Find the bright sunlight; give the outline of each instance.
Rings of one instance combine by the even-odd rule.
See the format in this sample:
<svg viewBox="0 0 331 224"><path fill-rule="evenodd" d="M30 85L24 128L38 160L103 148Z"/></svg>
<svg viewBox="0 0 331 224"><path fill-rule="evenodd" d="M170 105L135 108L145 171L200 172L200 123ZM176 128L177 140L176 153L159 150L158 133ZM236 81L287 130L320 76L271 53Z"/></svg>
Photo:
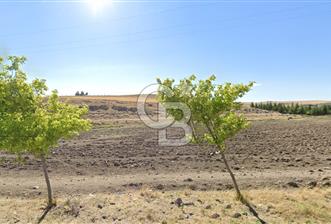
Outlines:
<svg viewBox="0 0 331 224"><path fill-rule="evenodd" d="M88 0L87 2L89 6L90 7L93 14L96 15L101 13L104 8L106 8L111 2L111 0Z"/></svg>

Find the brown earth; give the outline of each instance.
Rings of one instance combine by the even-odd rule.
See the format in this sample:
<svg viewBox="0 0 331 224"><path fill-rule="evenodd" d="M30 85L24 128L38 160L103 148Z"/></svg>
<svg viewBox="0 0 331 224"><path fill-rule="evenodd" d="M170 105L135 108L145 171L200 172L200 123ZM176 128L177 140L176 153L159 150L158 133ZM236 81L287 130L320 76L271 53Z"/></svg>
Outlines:
<svg viewBox="0 0 331 224"><path fill-rule="evenodd" d="M188 187L194 190L218 190L231 189L232 185L220 156L216 154L214 148L201 145L189 145L177 147L162 147L158 145L157 131L146 127L139 119L135 111L135 97L127 98L123 102L116 98L91 98L74 97L64 99L77 104L86 103L95 107L88 116L94 123L93 129L70 141L62 141L59 147L53 150L52 155L48 160L50 174L56 194L64 194L124 191L128 189L136 189L145 186L161 190L174 190ZM287 116L262 111L256 112L247 109L246 114L253 121L250 128L243 131L227 143L227 156L242 188L247 189L254 189L264 187L289 188L297 185L301 187L313 185L317 182L317 186L326 186L330 184L331 164L331 117L295 117L289 120ZM6 196L10 195L27 197L36 196L45 192L38 187L44 188L40 162L29 156L25 156L23 164L18 164L12 156L1 153L0 170L0 196ZM150 101L148 107L152 114L155 109L155 103ZM171 137L182 133L178 130L169 130Z"/></svg>
<svg viewBox="0 0 331 224"><path fill-rule="evenodd" d="M64 97L64 101L77 104L88 104L90 108L89 118L93 123L93 129L70 141L61 141L60 145L53 150L48 162L51 180L58 206L48 214L43 223L206 223L257 223L254 218L240 202L233 200L233 193L231 181L222 161L214 148L201 145L189 145L177 147L162 147L158 145L157 131L145 126L136 113L136 96L121 96L117 97ZM331 147L331 117L314 117L288 116L257 109L251 109L246 104L243 111L251 122L251 127L227 142L227 157L242 189L261 215L270 223L330 223ZM45 206L46 190L40 162L28 155L23 158L23 162L18 163L13 156L1 153L0 158L0 223L35 223ZM156 99L152 97L148 99L146 109L150 115L156 116ZM182 134L180 130L170 129L169 136L174 137ZM174 201L181 197L186 204L182 207L177 207Z"/></svg>

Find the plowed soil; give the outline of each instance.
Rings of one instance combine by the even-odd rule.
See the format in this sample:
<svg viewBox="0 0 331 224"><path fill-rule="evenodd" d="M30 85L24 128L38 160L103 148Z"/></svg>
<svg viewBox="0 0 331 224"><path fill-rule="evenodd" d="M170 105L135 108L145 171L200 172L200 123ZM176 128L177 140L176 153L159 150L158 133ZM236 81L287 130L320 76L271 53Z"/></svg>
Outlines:
<svg viewBox="0 0 331 224"><path fill-rule="evenodd" d="M135 111L117 110L111 109L115 105L120 105L125 108L134 108L134 102L100 101L90 99L83 102L93 105L101 105L106 104L109 108L90 112L89 117L94 123L93 130L69 141L62 141L59 146L53 150L48 162L50 175L56 194L67 194L124 191L128 189L147 186L160 190L187 188L194 190L219 190L230 189L232 185L220 156L216 153L214 148L201 145L189 145L177 147L162 147L158 145L157 131L146 127L139 119ZM237 177L241 187L247 189L264 187L287 188L294 187L329 186L331 173L331 117L297 117L290 119L286 116L276 116L265 113L254 114L250 113L251 127L243 131L234 138L227 142L227 157ZM38 196L40 193L45 194L43 177L40 162L29 155L25 156L22 164L17 163L12 156L2 153L0 164L0 195ZM180 134L180 130L169 130L171 137Z"/></svg>

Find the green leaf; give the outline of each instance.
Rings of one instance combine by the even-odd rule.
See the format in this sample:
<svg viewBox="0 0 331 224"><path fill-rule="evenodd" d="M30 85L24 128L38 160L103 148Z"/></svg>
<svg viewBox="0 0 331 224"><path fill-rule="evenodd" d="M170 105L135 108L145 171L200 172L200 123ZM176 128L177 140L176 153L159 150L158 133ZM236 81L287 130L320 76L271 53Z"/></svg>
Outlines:
<svg viewBox="0 0 331 224"><path fill-rule="evenodd" d="M51 148L56 146L61 138L71 138L78 135L82 131L86 131L90 129L91 125L89 120L84 119L84 115L88 112L87 107L80 107L63 103L60 100L57 91L53 91L51 95L47 98L45 94L47 90L46 81L41 79L36 79L31 82L27 82L27 76L21 68L22 64L26 61L26 57L19 57L12 56L8 57L9 64L3 65L3 70L0 74L0 150L2 150L19 156L24 153L29 153L37 157L48 154Z"/></svg>

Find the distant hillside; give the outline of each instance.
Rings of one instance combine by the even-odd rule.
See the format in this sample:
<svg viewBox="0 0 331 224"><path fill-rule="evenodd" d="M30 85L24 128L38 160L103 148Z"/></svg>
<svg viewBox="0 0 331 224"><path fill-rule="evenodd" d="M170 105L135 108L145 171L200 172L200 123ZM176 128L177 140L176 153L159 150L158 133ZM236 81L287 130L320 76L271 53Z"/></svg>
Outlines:
<svg viewBox="0 0 331 224"><path fill-rule="evenodd" d="M92 95L88 96L61 96L61 98L65 101L74 102L72 103L83 102L93 102L108 101L129 102L137 102L138 97L138 93L134 95L112 95L96 96ZM258 103L263 102L261 103L271 102L287 104L297 103L303 105L308 105L327 104L331 104L331 99L330 101L324 100L302 100L300 101L254 101L255 103L258 102ZM156 99L156 95L150 95L147 100L147 102L152 103L156 103L157 101ZM244 105L250 105L251 102L244 102Z"/></svg>
<svg viewBox="0 0 331 224"><path fill-rule="evenodd" d="M128 102L137 102L138 98L138 95L125 95L107 96L108 95L102 96L96 96L90 95L92 96L62 96L61 99L65 101L67 101L75 103L81 101L86 102L90 102L97 101L95 102L104 101L109 101ZM147 102L151 103L155 103L156 101L156 97L155 95L151 95L147 98Z"/></svg>
<svg viewBox="0 0 331 224"><path fill-rule="evenodd" d="M299 101L257 101L259 104L260 102L263 103L271 102L275 103L292 104L292 103L296 104L297 103L301 105L309 105L326 104L331 104L331 101L323 100L301 100Z"/></svg>

